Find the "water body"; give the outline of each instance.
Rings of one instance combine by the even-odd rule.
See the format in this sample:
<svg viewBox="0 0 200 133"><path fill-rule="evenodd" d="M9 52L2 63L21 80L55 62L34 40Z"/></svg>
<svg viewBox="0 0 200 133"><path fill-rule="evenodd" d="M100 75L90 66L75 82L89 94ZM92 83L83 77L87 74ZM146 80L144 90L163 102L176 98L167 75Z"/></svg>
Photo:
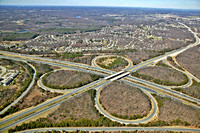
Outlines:
<svg viewBox="0 0 200 133"><path fill-rule="evenodd" d="M76 18L81 18L81 16L76 16Z"/></svg>
<svg viewBox="0 0 200 133"><path fill-rule="evenodd" d="M31 31L29 30L24 30L20 31L17 31L17 33L25 33Z"/></svg>

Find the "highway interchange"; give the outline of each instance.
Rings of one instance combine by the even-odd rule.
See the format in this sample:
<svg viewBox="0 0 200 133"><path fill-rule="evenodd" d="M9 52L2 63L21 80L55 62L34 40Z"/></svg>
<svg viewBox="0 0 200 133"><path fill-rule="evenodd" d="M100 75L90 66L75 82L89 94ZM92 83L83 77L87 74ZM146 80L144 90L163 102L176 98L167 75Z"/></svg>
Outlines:
<svg viewBox="0 0 200 133"><path fill-rule="evenodd" d="M95 105L99 112L110 119L121 123L130 124L146 123L153 120L157 116L158 112L157 102L151 94L152 93L158 94L167 97L181 101L186 104L200 109L200 100L194 98L184 94L180 93L168 88L170 87L163 86L130 76L126 76L125 78L119 77L119 80L127 84L132 85L136 87L141 89L151 100L152 108L149 114L144 118L136 120L125 120L117 118L111 115L105 110L102 107L99 102L99 95L102 87L107 84L111 82L111 81L104 78L94 82L82 87L75 89L61 92L61 91L50 88L44 86L41 81L42 77L37 82L40 87L47 90L64 93L63 95L31 108L24 111L23 110L10 116L4 117L6 118L1 119L0 124L0 132L6 130L15 125L19 124L40 114L53 108L58 106L65 101L76 95L78 95L90 89L97 89L97 94L95 100ZM114 75L116 73L113 71L104 69L99 67L96 63L96 57L92 62L92 66L82 64L56 60L45 58L43 58L27 55L18 54L4 51L0 51L1 55L0 58L5 58L14 60L25 61L31 62L32 61L39 63L43 63L51 65L60 67L66 69L75 70L97 74L101 75L106 77L110 75ZM123 70L131 73L138 70L144 67L155 63L159 61L164 60L169 65L165 59L169 56L175 56L186 50L199 44L199 39L195 33L188 27L184 25L190 31L193 33L196 39L196 43L187 46L170 52L160 56L141 63L137 65L133 66L132 62L127 59L129 63L128 67ZM189 79L189 83L184 86L186 87L191 85L191 80L192 78L198 81L200 80L190 74L180 71L187 75ZM190 131L189 128L177 128L169 127L168 130L172 131L174 130L183 131ZM146 129L142 128L142 130L160 130L163 128L147 128ZM99 131L98 128L89 129L88 127L88 131L92 130ZM113 128L101 128L101 130L110 130ZM200 129L191 129L192 131L196 131L200 132ZM128 130L132 128L123 128L123 130ZM121 130L121 128L117 128L114 130ZM35 69L34 75L37 73ZM141 130L136 128L133 130ZM69 129L76 130L71 128L67 128ZM167 131L167 129L162 129ZM42 129L39 130L42 131Z"/></svg>

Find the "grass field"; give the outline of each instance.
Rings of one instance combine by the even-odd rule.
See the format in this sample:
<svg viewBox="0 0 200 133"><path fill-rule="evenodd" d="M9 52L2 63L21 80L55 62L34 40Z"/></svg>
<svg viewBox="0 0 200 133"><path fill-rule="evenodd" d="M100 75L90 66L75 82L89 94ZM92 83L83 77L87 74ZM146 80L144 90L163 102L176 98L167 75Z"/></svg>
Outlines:
<svg viewBox="0 0 200 133"><path fill-rule="evenodd" d="M97 64L101 67L103 68L112 70L117 71L124 69L128 64L128 62L124 59L120 57L110 56L112 57L104 57L97 59Z"/></svg>

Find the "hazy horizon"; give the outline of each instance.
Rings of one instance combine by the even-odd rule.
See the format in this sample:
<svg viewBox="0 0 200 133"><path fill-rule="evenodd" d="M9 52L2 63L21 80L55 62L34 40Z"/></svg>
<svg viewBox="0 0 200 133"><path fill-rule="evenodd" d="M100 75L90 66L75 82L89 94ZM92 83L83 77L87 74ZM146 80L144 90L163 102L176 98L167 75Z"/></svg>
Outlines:
<svg viewBox="0 0 200 133"><path fill-rule="evenodd" d="M83 0L85 1L77 0L72 0L74 1L66 0L41 0L28 1L26 0L1 0L0 3L1 6L72 6L77 7L75 6L82 7L127 7L146 8L154 8L173 9L195 9L200 10L200 1L196 0L175 0L177 1L171 0L164 0L166 1L160 0L150 0L152 1L142 0L138 1L134 0L92 0Z"/></svg>

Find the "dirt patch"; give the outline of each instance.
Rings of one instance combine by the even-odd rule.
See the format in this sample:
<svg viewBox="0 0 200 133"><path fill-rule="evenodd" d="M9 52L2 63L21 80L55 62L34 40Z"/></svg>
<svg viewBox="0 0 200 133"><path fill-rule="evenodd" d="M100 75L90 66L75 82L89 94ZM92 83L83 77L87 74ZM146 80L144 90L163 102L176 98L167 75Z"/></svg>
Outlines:
<svg viewBox="0 0 200 133"><path fill-rule="evenodd" d="M59 107L56 111L51 114L49 114L47 118L53 121L54 122L59 122L67 120L73 120L90 119L94 120L99 118L99 116L97 116L96 112L94 112L93 108L94 108L92 100L90 94L86 92L80 95L76 96L69 100L68 100L59 106Z"/></svg>
<svg viewBox="0 0 200 133"><path fill-rule="evenodd" d="M151 107L149 98L140 90L131 86L122 83L114 82L116 83L112 83L103 88L103 89L101 93L100 100L103 107L111 114L115 114L119 116L121 115L124 116L128 116L128 120L131 116L136 115L142 115L140 116L147 115L150 111Z"/></svg>
<svg viewBox="0 0 200 133"><path fill-rule="evenodd" d="M195 47L190 49L178 55L177 58L176 57L178 63L188 71L198 78L200 78L200 66L199 68L200 64L200 47L198 46Z"/></svg>
<svg viewBox="0 0 200 133"><path fill-rule="evenodd" d="M105 66L109 66L109 64L112 64L116 59L113 58L113 59L108 58L102 62Z"/></svg>
<svg viewBox="0 0 200 133"><path fill-rule="evenodd" d="M35 106L47 100L48 99L50 99L59 95L61 95L57 93L53 93L45 91L44 91L37 86L34 86L34 88L30 90L29 94L24 99L19 102L18 107L19 105L19 110L33 106Z"/></svg>

